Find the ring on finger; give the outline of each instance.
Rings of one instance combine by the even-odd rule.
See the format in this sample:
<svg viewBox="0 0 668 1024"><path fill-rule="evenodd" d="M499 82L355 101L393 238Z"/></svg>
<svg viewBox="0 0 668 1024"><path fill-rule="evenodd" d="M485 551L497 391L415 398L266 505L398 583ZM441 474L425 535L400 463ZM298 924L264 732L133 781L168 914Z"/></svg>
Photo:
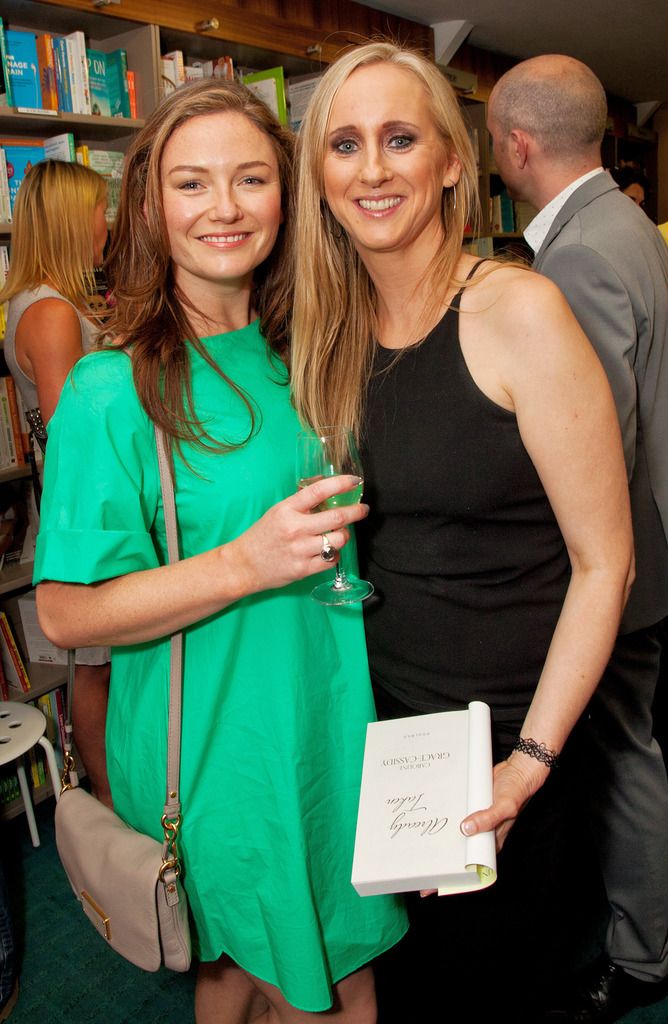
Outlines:
<svg viewBox="0 0 668 1024"><path fill-rule="evenodd" d="M322 547L320 552L320 556L322 560L329 563L334 561L336 558L339 550L331 544L326 533L322 534Z"/></svg>

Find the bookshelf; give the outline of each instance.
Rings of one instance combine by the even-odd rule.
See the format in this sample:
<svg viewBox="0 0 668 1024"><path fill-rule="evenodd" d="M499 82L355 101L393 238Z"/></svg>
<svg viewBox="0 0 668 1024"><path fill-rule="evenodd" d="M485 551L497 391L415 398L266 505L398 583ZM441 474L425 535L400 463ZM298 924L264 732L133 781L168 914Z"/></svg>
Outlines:
<svg viewBox="0 0 668 1024"><path fill-rule="evenodd" d="M94 145L123 151L161 98L161 54L178 48L191 57L210 60L229 53L236 66L265 70L280 64L290 76L316 73L336 58L343 47L381 33L388 33L433 52L433 37L430 28L344 0L328 6L312 0L287 5L281 0L262 0L258 11L248 10L248 3L212 3L210 12L201 0L123 0L100 8L91 0L5 0L0 12L6 28L63 35L82 30L88 48L106 52L125 48L129 67L136 75L137 119L103 117L60 112L55 114L27 113L0 106L0 136L37 139L72 131L77 145ZM12 564L0 571L0 604L9 613L19 646L26 653L17 600L31 585L32 566ZM30 701L59 688L66 679L66 666L27 663L32 688L27 693L12 690L11 700ZM22 811L21 800L0 806L0 818L12 817ZM29 474L28 470L0 471L0 484ZM32 791L36 803L52 794L48 782ZM0 224L0 236L11 236L11 224ZM215 21L217 28L197 29L201 21ZM283 15L286 8L295 16L288 18Z"/></svg>

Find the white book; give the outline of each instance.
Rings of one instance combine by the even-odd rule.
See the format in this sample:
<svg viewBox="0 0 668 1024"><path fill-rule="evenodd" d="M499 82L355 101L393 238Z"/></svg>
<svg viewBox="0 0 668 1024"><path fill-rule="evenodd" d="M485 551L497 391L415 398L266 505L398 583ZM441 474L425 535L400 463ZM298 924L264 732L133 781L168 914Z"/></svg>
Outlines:
<svg viewBox="0 0 668 1024"><path fill-rule="evenodd" d="M84 32L76 31L65 36L67 47L72 97L73 113L92 115L87 57Z"/></svg>
<svg viewBox="0 0 668 1024"><path fill-rule="evenodd" d="M434 889L441 895L479 890L496 881L495 833L489 832L466 838L459 828L466 815L492 805L492 779L491 716L487 705L476 700L463 710L416 716L368 724L351 882L360 896Z"/></svg>
<svg viewBox="0 0 668 1024"><path fill-rule="evenodd" d="M74 141L72 133L67 132L44 140L43 146L46 158L66 162L75 162L75 156Z"/></svg>
<svg viewBox="0 0 668 1024"><path fill-rule="evenodd" d="M179 84L175 59L162 55L160 59L161 73L161 93L163 97L169 95L176 90Z"/></svg>
<svg viewBox="0 0 668 1024"><path fill-rule="evenodd" d="M175 68L177 86L184 84L186 80L185 69L185 65L183 51L179 50L175 50L163 55L164 58L173 60Z"/></svg>

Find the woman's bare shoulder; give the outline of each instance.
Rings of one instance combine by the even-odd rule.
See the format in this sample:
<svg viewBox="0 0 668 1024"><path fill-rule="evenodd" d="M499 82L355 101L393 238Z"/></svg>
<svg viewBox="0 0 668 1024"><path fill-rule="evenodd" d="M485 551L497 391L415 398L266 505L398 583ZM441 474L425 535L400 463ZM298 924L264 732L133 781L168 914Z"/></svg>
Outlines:
<svg viewBox="0 0 668 1024"><path fill-rule="evenodd" d="M462 297L461 308L463 312L476 313L502 331L505 325L511 326L514 334L521 326L534 326L547 317L559 319L570 311L560 290L549 279L522 265L491 261L486 261L473 277L471 285L466 288Z"/></svg>

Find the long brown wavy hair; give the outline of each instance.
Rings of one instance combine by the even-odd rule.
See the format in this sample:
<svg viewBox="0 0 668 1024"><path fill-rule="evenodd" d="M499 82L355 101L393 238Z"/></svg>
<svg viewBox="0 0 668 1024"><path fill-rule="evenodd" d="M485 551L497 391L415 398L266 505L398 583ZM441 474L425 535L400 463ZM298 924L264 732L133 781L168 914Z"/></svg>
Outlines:
<svg viewBox="0 0 668 1024"><path fill-rule="evenodd" d="M166 143L181 125L193 118L224 112L241 113L271 140L277 159L281 188L283 219L272 254L255 270L252 300L269 348L286 359L292 277L287 242L293 212L293 137L289 130L278 123L264 103L239 82L211 79L181 88L161 102L131 144L126 160L119 209L106 268L116 308L109 325L118 346L131 352L134 382L140 400L150 418L174 438L210 450L228 451L232 446L210 435L199 420L193 404L188 346L189 342L244 401L251 415L251 435L255 426L252 401L211 358L197 336L188 313L197 312L176 284L162 202L161 163Z"/></svg>

